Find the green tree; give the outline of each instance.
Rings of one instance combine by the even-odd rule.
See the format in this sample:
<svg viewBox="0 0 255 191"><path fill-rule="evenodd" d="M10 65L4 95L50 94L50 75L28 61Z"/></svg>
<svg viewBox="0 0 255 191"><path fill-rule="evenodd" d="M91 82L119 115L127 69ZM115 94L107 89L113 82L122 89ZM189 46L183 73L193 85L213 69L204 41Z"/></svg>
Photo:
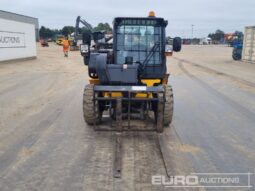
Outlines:
<svg viewBox="0 0 255 191"><path fill-rule="evenodd" d="M79 29L79 34L81 34L85 32L90 32L90 30L88 28L84 27L80 28Z"/></svg>
<svg viewBox="0 0 255 191"><path fill-rule="evenodd" d="M99 23L96 27L93 28L93 31L97 32L95 31L101 31L112 32L112 30L111 26L107 23Z"/></svg>
<svg viewBox="0 0 255 191"><path fill-rule="evenodd" d="M46 38L46 28L43 26L42 25L39 31L40 38Z"/></svg>
<svg viewBox="0 0 255 191"><path fill-rule="evenodd" d="M52 30L43 26L42 25L39 31L40 38L52 38L54 34Z"/></svg>
<svg viewBox="0 0 255 191"><path fill-rule="evenodd" d="M219 30L219 29L214 32L216 33L211 33L207 36L209 37L214 41L218 41L218 43L221 39L225 39L224 38L225 33L221 30Z"/></svg>
<svg viewBox="0 0 255 191"><path fill-rule="evenodd" d="M74 27L72 26L64 26L62 30L62 34L65 36L67 36L74 32Z"/></svg>
<svg viewBox="0 0 255 191"><path fill-rule="evenodd" d="M51 30L53 34L53 36L55 36L61 34L62 34L62 30L57 29L53 29Z"/></svg>

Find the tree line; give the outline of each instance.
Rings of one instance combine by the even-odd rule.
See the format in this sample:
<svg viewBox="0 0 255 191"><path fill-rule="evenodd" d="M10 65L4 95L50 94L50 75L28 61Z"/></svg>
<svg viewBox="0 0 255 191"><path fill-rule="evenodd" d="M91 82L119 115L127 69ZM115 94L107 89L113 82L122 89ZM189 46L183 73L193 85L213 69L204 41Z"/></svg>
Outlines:
<svg viewBox="0 0 255 191"><path fill-rule="evenodd" d="M223 40L224 40L225 36L226 33L223 31L219 29L214 32L216 33L209 33L208 36L209 37L213 40L211 41L219 42ZM236 36L240 39L242 39L244 35L243 32L237 31L235 31L234 34L234 36Z"/></svg>
<svg viewBox="0 0 255 191"><path fill-rule="evenodd" d="M46 28L45 26L41 26L40 30L39 31L40 38L53 38L58 35L62 35L67 36L71 34L75 31L75 27L71 26L65 26L61 29L54 29ZM211 38L213 42L219 42L223 40L224 40L225 36L226 33L223 31L219 29L213 33L209 33L208 36L209 37ZM107 23L99 23L95 28L94 26L93 31L101 31L103 30L107 32L112 32L112 30L111 26ZM235 31L234 34L236 36L240 39L244 38L243 37L243 32L237 31ZM82 27L83 28L79 28L79 33L83 33L82 32L87 30L86 28Z"/></svg>
<svg viewBox="0 0 255 191"><path fill-rule="evenodd" d="M40 38L53 38L58 35L62 35L67 36L71 34L75 31L75 27L71 26L65 26L61 29L51 29L44 26L41 26L41 29L40 27L39 32ZM112 30L111 26L107 23L99 23L95 28L94 26L93 31L101 31L103 30L107 32L111 32ZM83 33L82 32L87 30L86 28L82 27L83 28L79 28L79 33Z"/></svg>

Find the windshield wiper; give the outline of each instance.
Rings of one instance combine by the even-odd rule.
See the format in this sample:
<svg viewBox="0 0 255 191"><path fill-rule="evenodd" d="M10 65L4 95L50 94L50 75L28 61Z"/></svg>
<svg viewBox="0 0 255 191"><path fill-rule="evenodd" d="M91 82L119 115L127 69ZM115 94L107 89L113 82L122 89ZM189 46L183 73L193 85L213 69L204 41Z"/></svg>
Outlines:
<svg viewBox="0 0 255 191"><path fill-rule="evenodd" d="M143 69L144 71L144 69L152 57L155 53L156 51L159 47L160 43L158 42L156 42L149 52L149 53L142 64L143 66L142 70Z"/></svg>

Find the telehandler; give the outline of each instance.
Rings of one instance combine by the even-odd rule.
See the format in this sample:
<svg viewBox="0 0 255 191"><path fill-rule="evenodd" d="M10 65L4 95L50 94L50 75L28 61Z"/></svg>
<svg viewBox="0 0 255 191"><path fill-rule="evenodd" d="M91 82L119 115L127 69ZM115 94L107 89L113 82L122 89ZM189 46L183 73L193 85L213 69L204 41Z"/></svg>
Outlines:
<svg viewBox="0 0 255 191"><path fill-rule="evenodd" d="M89 84L85 86L83 98L83 104L84 118L87 124L95 127L95 130L112 130L116 131L116 145L114 169L114 177L121 177L121 131L128 131L153 130L161 134L166 126L168 128L172 120L173 112L173 93L171 85L168 84L167 64L167 56L172 56L172 51L179 52L181 49L181 38L175 37L170 45L166 37L166 29L168 22L162 18L157 18L152 10L147 17L118 17L113 20L113 46L109 48L99 40L104 37L99 34L83 33L83 43L80 47L81 54L84 58L84 63L88 66ZM98 42L95 48L91 49L91 40L92 38ZM141 125L137 120L144 122L153 117L154 121ZM152 128L148 128L150 123L156 124ZM101 128L98 126L108 124L106 128Z"/></svg>

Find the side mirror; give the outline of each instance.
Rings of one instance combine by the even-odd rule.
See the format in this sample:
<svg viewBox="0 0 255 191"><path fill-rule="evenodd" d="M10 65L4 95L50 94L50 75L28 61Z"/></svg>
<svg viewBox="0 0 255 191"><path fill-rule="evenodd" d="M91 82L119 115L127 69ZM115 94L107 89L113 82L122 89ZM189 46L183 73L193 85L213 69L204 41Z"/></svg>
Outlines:
<svg viewBox="0 0 255 191"><path fill-rule="evenodd" d="M173 51L178 52L180 52L182 47L182 39L179 37L175 37L173 40Z"/></svg>
<svg viewBox="0 0 255 191"><path fill-rule="evenodd" d="M93 35L93 39L94 41L98 41L104 39L105 38L105 34L102 32L94 32Z"/></svg>
<svg viewBox="0 0 255 191"><path fill-rule="evenodd" d="M83 44L85 44L89 46L91 45L91 33L89 32L83 32L82 37Z"/></svg>

